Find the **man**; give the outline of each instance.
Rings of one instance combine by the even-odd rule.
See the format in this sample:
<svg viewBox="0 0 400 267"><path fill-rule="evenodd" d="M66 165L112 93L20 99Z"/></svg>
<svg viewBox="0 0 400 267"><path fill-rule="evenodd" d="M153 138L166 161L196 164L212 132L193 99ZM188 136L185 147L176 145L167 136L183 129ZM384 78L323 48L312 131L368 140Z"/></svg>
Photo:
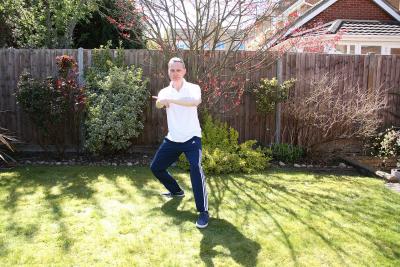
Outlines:
<svg viewBox="0 0 400 267"><path fill-rule="evenodd" d="M184 192L173 177L167 172L167 168L177 160L181 153L184 153L190 165L190 175L196 206L199 213L199 217L195 225L199 228L203 228L207 227L209 218L208 209L208 195L206 189L206 182L201 165L202 146L201 145L201 130L197 112L197 107L201 102L201 91L199 86L188 82L184 78L186 71L185 65L182 59L174 57L168 62L168 73L171 81L169 86L161 90L157 96L152 96L156 101L156 108L166 108L168 127L168 134L159 148L151 164L151 169L153 173L162 184L166 187L169 192L162 194L168 197L184 197Z"/></svg>

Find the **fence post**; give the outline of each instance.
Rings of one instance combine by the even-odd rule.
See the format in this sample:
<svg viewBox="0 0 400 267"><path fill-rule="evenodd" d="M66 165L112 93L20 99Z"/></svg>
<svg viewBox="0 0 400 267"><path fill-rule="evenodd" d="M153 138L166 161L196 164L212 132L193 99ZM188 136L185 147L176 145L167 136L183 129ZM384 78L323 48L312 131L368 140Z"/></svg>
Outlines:
<svg viewBox="0 0 400 267"><path fill-rule="evenodd" d="M84 71L83 66L83 48L78 48L78 59L77 57L78 65L78 82L79 86L83 86L84 84L84 79L83 75ZM84 130L85 130L83 122L83 118L80 116L79 120L78 139L78 145L77 150L78 154L80 154L83 148L84 144L84 138L85 134Z"/></svg>
<svg viewBox="0 0 400 267"><path fill-rule="evenodd" d="M77 57L78 65L78 82L81 87L83 84L83 53L83 48L78 48L78 59Z"/></svg>
<svg viewBox="0 0 400 267"><path fill-rule="evenodd" d="M279 144L281 140L280 141L281 133L281 103L276 103L275 110L275 143ZM280 56L277 61L277 70L276 77L277 75L278 84L281 85L283 81L282 72L282 59Z"/></svg>

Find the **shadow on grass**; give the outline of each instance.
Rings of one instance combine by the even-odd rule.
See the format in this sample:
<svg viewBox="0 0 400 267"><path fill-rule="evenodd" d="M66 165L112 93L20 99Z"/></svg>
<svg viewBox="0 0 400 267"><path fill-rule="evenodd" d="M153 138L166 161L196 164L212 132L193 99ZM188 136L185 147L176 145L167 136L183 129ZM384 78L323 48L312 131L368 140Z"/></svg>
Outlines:
<svg viewBox="0 0 400 267"><path fill-rule="evenodd" d="M349 253L346 248L347 243L339 239L345 235L368 250L376 250L377 255L394 260L400 258L400 249L399 242L389 237L400 232L398 225L400 218L398 211L399 204L390 205L393 203L400 203L400 197L387 193L386 188L364 183L362 178L354 178L347 175L332 175L326 174L302 176L302 172L273 171L264 173L259 177L248 175L211 176L208 180L210 206L213 212L209 228L200 231L203 235L200 247L200 257L207 266L214 266L213 260L222 254L220 247L229 252L229 256L237 263L243 266L256 266L261 244L244 236L234 225L218 216L220 208L227 202L235 202L234 208L241 212L240 216L245 222L252 213L260 215L269 220L278 231L280 238L287 249L294 265L298 265L298 260L302 253L301 248L293 241L291 229L286 226L287 219L305 227L307 234L317 240L322 240L321 244L334 252L342 265L348 264L348 259L364 265L371 265L356 254ZM118 183L118 177L123 176L128 178L130 186L140 189L140 194L147 197L153 192L147 188L152 176L148 169L120 168L92 168L40 167L33 171L27 170L18 171L14 176L4 177L0 180L0 187L6 188L7 194L2 204L10 216L7 220L6 229L11 235L23 237L28 240L33 238L38 232L39 227L31 224L24 225L13 217L19 204L25 198L40 191L44 194L44 204L49 208L53 220L58 224L61 236L60 240L64 250L69 250L73 242L71 230L63 222L65 215L63 211L63 198L82 199L89 201L101 212L102 208L96 201L95 190L92 185L102 176L115 187L122 196L129 198L133 197L124 185ZM198 214L177 210L180 201L173 199L162 206L162 211L173 218L177 224L189 221L194 223ZM8 254L7 244L0 240L0 255ZM265 220L257 218L254 223L264 225ZM333 186L327 187L331 182L339 182ZM382 230L386 231L379 235Z"/></svg>
<svg viewBox="0 0 400 267"><path fill-rule="evenodd" d="M236 229L236 227L229 222L223 219L215 218L211 217L207 228L203 229L199 229L203 236L200 247L200 256L207 267L214 266L213 259L215 257L223 252L219 252L214 249L219 245L226 249L230 252L229 256L231 256L235 262L243 266L250 267L256 266L257 262L257 256L261 248L258 243L246 237ZM198 215L188 211L179 211L177 209L183 198L173 198L164 204L161 209L167 215L174 217L174 221L178 224L182 223L186 221L195 222Z"/></svg>
<svg viewBox="0 0 400 267"><path fill-rule="evenodd" d="M101 207L96 201L94 197L95 191L92 186L101 176L114 184L115 188L119 191L121 195L128 195L127 191L116 183L117 177L121 176L128 177L133 186L145 190L146 185L150 180L147 172L139 171L133 168L91 167L31 167L21 168L14 174L0 178L0 187L7 189L7 195L1 205L7 210L9 215L5 228L9 234L30 240L36 236L40 226L33 224L24 225L13 217L22 201L28 196L36 194L41 191L45 201L40 203L46 206L50 210L50 214L53 220L59 227L61 247L66 251L69 251L74 242L69 228L64 221L65 216L62 204L65 198L76 199L82 199L89 202L95 206L100 214L103 212ZM7 254L4 243L0 243L0 255Z"/></svg>
<svg viewBox="0 0 400 267"><path fill-rule="evenodd" d="M209 183L217 210L219 205L224 202L223 196L230 192L238 197L238 203L242 203L242 209L251 202L254 211L258 209L271 219L279 230L290 252L294 264L298 265L297 255L300 249L294 246L289 238L290 232L277 218L281 216L288 217L306 227L309 233L322 240L324 244L334 252L341 264L346 265L346 258L367 266L370 263L347 251L340 242L335 241L332 237L340 234L345 234L364 246L376 250L386 258L394 260L400 258L400 250L398 243L388 239L386 235L372 234L368 231L363 231L358 229L384 229L396 234L400 234L400 228L392 223L400 218L399 214L393 212L393 208L386 204L393 202L389 195L379 191L386 188L379 189L375 186L367 186L362 178L356 178L345 175L314 174L310 180L295 176L305 174L300 172L293 172L293 177L283 179L278 175L265 173L265 179L258 179L248 175L227 175L214 177ZM325 215L331 211L337 213L348 222L356 223L358 227L344 227L333 218ZM339 182L346 184L344 188L334 187L324 191L325 184L323 180ZM374 197L378 194L381 202L374 202ZM309 213L308 217L303 216L304 212ZM381 194L385 198L382 202L380 198ZM309 186L304 186L305 181ZM218 191L223 188L223 193ZM320 227L322 222L324 226Z"/></svg>

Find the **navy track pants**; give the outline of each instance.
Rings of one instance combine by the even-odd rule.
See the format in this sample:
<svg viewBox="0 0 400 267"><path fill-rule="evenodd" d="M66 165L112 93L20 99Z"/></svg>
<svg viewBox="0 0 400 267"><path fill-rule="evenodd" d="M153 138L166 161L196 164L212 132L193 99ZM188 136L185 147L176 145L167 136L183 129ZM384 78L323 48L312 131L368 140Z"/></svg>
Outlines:
<svg viewBox="0 0 400 267"><path fill-rule="evenodd" d="M190 164L190 175L193 193L195 199L196 207L199 212L208 211L208 195L206 189L206 180L201 165L202 149L201 142L201 138L195 136L189 140L183 143L174 142L165 138L163 142L156 153L151 165L151 169L156 178L164 185L169 192L174 193L178 192L182 190L176 181L167 170L179 157L183 152Z"/></svg>

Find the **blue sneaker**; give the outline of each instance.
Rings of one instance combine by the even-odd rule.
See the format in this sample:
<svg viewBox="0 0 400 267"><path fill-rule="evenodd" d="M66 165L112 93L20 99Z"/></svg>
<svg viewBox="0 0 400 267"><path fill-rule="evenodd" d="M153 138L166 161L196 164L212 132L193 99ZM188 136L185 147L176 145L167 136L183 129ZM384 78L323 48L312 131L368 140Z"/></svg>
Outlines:
<svg viewBox="0 0 400 267"><path fill-rule="evenodd" d="M184 197L185 195L184 191L182 190L180 191L179 191L175 193L168 192L160 194L162 195L162 196L170 198L177 197Z"/></svg>
<svg viewBox="0 0 400 267"><path fill-rule="evenodd" d="M201 228L206 228L208 225L209 218L209 214L206 210L205 212L200 212L199 217L196 223L196 227L200 228L203 229Z"/></svg>

